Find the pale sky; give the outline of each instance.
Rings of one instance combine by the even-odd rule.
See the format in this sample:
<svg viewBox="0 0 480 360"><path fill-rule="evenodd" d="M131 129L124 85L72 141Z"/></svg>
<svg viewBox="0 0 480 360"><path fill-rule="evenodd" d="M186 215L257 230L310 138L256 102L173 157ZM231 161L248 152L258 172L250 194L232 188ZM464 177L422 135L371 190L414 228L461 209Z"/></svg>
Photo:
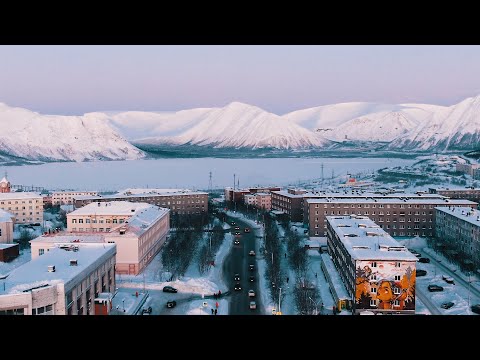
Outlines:
<svg viewBox="0 0 480 360"><path fill-rule="evenodd" d="M480 94L480 46L264 46L157 46L0 46L0 102L48 114L81 114L94 111L139 110L143 111L178 110L200 107L221 107L233 101L245 102L280 115L298 109L342 102L362 101L388 103L428 103L442 105L452 105L466 98Z"/></svg>

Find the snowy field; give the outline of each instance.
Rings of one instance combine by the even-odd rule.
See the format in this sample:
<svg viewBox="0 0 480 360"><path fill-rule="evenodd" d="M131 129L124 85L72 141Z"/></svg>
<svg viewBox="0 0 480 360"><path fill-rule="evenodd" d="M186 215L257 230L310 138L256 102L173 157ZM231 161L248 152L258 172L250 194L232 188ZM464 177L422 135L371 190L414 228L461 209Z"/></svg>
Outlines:
<svg viewBox="0 0 480 360"><path fill-rule="evenodd" d="M22 265L31 260L31 250L29 247L28 249L20 250L20 255L15 259L9 262L0 262L0 276L5 275L10 272L14 269Z"/></svg>
<svg viewBox="0 0 480 360"><path fill-rule="evenodd" d="M89 162L77 163L50 163L41 165L11 166L8 170L10 178L18 184L29 184L35 178L35 185L51 189L94 189L99 191L118 190L130 187L165 187L207 189L209 184L209 172L212 172L214 189L232 185L233 173L237 174L240 181L240 186L270 185L284 185L321 178L321 163L326 177L330 176L333 170L335 174L344 176L348 173L367 172L390 166L402 166L414 164L415 160L394 158L269 158L263 159L179 158L168 159ZM192 172L197 175L192 177Z"/></svg>

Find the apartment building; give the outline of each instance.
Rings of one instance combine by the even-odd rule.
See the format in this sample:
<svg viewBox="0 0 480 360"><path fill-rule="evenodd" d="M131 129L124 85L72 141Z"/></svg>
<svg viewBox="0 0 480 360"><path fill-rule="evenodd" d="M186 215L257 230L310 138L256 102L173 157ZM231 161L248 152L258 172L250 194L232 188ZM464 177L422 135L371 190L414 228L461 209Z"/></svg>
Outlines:
<svg viewBox="0 0 480 360"><path fill-rule="evenodd" d="M51 248L49 252L13 270L6 279L0 281L0 315L95 315L94 300L102 293L115 293L115 266L116 244L77 243L73 246L60 246Z"/></svg>
<svg viewBox="0 0 480 360"><path fill-rule="evenodd" d="M453 199L464 199L473 201L480 202L480 188L443 188L429 188L428 190L430 194L437 194Z"/></svg>
<svg viewBox="0 0 480 360"><path fill-rule="evenodd" d="M436 229L437 241L441 244L447 245L449 249L456 251L459 253L464 262L467 260L474 262L476 269L480 268L480 211L469 207L435 207L436 215L436 220L435 225Z"/></svg>
<svg viewBox="0 0 480 360"><path fill-rule="evenodd" d="M474 175L474 171L479 169L480 168L480 164L456 164L456 171L464 173L472 176Z"/></svg>
<svg viewBox="0 0 480 360"><path fill-rule="evenodd" d="M336 198L324 198L304 199L304 224L308 227L310 236L326 236L327 232L326 216L336 216L356 215L367 216L392 236L435 236L435 207L444 206L477 208L478 204L469 200L425 197L424 195L405 195L398 197L386 197L346 198L342 199Z"/></svg>
<svg viewBox="0 0 480 360"><path fill-rule="evenodd" d="M13 229L14 217L15 216L10 213L3 210L0 210L0 243L7 244L11 244L13 241Z"/></svg>
<svg viewBox="0 0 480 360"><path fill-rule="evenodd" d="M415 279L417 258L395 240L378 225L365 216L349 215L345 216L327 216L327 243L330 256L346 288L351 300L347 307L355 314L365 311L371 311L375 313L404 314L415 314Z"/></svg>
<svg viewBox="0 0 480 360"><path fill-rule="evenodd" d="M15 216L14 223L26 224L35 223L43 223L43 197L37 193L31 192L8 192L6 193L0 193L0 209L8 212Z"/></svg>
<svg viewBox="0 0 480 360"><path fill-rule="evenodd" d="M139 202L146 203L164 208L170 209L172 214L187 215L196 215L208 213L208 193L198 191L171 189L128 189L113 195L81 196L75 197L74 204L76 208L80 208L91 203L118 201Z"/></svg>
<svg viewBox="0 0 480 360"><path fill-rule="evenodd" d="M97 196L99 192L95 191L57 191L52 193L52 204L55 205L70 205L74 204L74 198L80 196Z"/></svg>
<svg viewBox="0 0 480 360"><path fill-rule="evenodd" d="M253 195L257 193L270 193L274 191L278 191L282 188L275 186L269 187L251 187L243 189L235 189L231 187L225 187L224 192L225 202L243 202L245 201L244 197L249 195Z"/></svg>
<svg viewBox="0 0 480 360"><path fill-rule="evenodd" d="M170 229L169 209L159 207L145 203L135 203L124 201L115 202L106 202L92 203L67 214L67 231L80 235L87 235L96 234L103 235L107 242L115 242L117 246L117 274L138 274L148 265L164 244Z"/></svg>
<svg viewBox="0 0 480 360"><path fill-rule="evenodd" d="M271 204L271 209L281 211L286 214L292 222L299 222L303 221L303 204L304 198L310 196L314 196L314 194L310 193L305 190L301 189L288 189L286 190L272 191Z"/></svg>

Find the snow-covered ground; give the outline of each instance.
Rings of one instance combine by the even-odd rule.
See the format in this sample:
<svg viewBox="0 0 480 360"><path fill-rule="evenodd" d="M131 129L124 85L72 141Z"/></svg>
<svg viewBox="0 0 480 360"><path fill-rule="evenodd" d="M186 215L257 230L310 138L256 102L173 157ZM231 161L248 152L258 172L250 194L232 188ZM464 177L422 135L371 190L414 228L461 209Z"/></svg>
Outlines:
<svg viewBox="0 0 480 360"><path fill-rule="evenodd" d="M22 265L31 260L31 250L32 249L28 248L27 249L21 250L19 256L15 259L10 262L0 262L0 276L8 274L10 272L14 269Z"/></svg>

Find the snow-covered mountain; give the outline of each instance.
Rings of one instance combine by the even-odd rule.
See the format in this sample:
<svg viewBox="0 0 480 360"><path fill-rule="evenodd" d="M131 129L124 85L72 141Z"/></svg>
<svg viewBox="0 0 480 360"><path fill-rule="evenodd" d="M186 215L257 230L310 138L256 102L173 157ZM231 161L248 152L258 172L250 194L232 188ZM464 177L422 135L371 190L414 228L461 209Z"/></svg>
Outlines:
<svg viewBox="0 0 480 360"><path fill-rule="evenodd" d="M257 107L237 102L234 102L222 108L202 109L194 109L176 113L162 119L154 130L157 136L136 140L135 143L144 144L153 144L170 143L182 145L187 144L203 146L245 148L274 148L281 149L318 148L327 146L332 143L320 135L308 130L285 118L265 111ZM180 117L179 128L172 127ZM194 119L188 122L187 118ZM119 120L113 119L114 122Z"/></svg>
<svg viewBox="0 0 480 360"><path fill-rule="evenodd" d="M412 150L430 150L434 149L439 151L452 150L468 150L477 149L480 144L480 95L476 97L468 98L458 104L448 107L443 107L434 112L423 122L416 128L392 141L387 148L393 150L399 149Z"/></svg>
<svg viewBox="0 0 480 360"><path fill-rule="evenodd" d="M115 160L136 159L144 157L144 153L129 143L112 128L106 115L99 113L86 114L82 116L43 115L26 109L10 107L0 102L0 151L7 154L32 160L47 160L52 161L57 160L74 161L97 160Z"/></svg>

